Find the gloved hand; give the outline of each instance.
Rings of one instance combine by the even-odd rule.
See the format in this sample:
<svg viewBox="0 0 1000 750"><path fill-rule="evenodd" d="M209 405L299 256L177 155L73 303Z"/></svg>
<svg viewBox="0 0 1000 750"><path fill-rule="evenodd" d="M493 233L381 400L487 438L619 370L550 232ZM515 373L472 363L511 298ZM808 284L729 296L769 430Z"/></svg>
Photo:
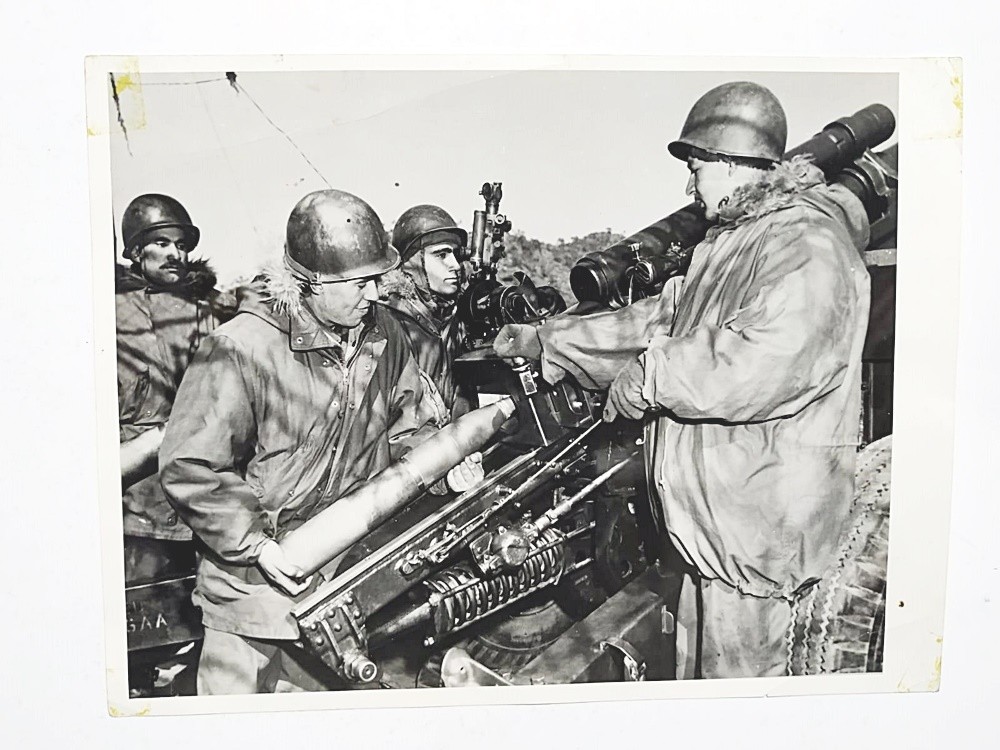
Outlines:
<svg viewBox="0 0 1000 750"><path fill-rule="evenodd" d="M449 487L453 492L462 493L479 483L485 476L482 464L482 454L477 452L466 457L463 462L451 469L446 476L446 480Z"/></svg>
<svg viewBox="0 0 1000 750"><path fill-rule="evenodd" d="M508 324L501 329L493 344L493 349L498 356L506 358L521 357L536 360L541 358L541 344L536 327L525 324Z"/></svg>
<svg viewBox="0 0 1000 750"><path fill-rule="evenodd" d="M645 412L654 407L643 396L644 374L642 365L637 358L626 366L617 376L610 387L603 417L605 421L611 422L619 415L628 419L637 420L642 418Z"/></svg>

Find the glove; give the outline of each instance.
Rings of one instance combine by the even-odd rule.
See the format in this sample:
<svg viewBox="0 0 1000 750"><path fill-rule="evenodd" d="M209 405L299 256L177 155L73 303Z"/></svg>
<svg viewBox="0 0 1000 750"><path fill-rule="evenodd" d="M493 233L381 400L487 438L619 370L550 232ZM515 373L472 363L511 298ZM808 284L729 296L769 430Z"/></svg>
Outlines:
<svg viewBox="0 0 1000 750"><path fill-rule="evenodd" d="M536 327L524 324L508 324L501 329L493 344L493 349L498 356L506 358L521 357L537 360L541 357L541 344Z"/></svg>
<svg viewBox="0 0 1000 750"><path fill-rule="evenodd" d="M645 412L653 407L643 395L644 373L641 362L637 359L626 366L617 376L610 387L603 417L606 422L611 422L619 415L627 419L638 420L642 418Z"/></svg>

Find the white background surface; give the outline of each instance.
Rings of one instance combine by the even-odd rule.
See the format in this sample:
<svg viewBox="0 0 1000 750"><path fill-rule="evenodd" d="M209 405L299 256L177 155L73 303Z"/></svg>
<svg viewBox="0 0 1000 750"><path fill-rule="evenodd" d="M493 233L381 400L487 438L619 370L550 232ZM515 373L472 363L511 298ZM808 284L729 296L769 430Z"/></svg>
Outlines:
<svg viewBox="0 0 1000 750"><path fill-rule="evenodd" d="M7 293L0 295L0 319L5 320L4 394L0 407L4 454L0 483L6 532L3 545L1 742L22 747L263 747L274 746L457 747L624 746L859 747L903 748L992 746L997 698L998 495L992 465L998 409L994 326L1000 266L993 248L996 180L996 78L992 10L969 3L908 3L905 11L846 0L830 7L801 8L799 3L702 3L671 10L653 3L421 3L325 3L294 13L283 3L174 3L160 6L42 3L4 10L0 145L5 243L0 269ZM959 359L958 428L942 685L937 694L643 702L551 706L381 710L114 720L106 714L94 437L91 266L82 58L84 54L280 53L529 53L883 56L961 56L965 58L965 191L962 318ZM928 290L926 305L949 304Z"/></svg>

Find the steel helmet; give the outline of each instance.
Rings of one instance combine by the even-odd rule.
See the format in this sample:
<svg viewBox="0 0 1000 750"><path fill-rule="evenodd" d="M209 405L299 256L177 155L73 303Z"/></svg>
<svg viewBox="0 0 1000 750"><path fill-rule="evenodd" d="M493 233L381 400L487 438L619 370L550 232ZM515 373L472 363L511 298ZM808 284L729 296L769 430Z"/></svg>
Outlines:
<svg viewBox="0 0 1000 750"><path fill-rule="evenodd" d="M399 251L405 262L420 249L434 243L449 240L457 240L462 248L466 247L468 239L468 232L456 226L454 219L443 209L435 205L424 204L410 208L399 217L392 231L392 243Z"/></svg>
<svg viewBox="0 0 1000 750"><path fill-rule="evenodd" d="M124 245L123 256L128 259L132 250L139 246L146 235L152 231L164 228L175 228L183 230L189 251L198 244L200 237L200 230L194 226L188 213L179 201L169 196L158 194L144 194L134 199L125 210L122 220L122 234Z"/></svg>
<svg viewBox="0 0 1000 750"><path fill-rule="evenodd" d="M379 275L397 267L400 261L399 254L388 241L383 225L375 212L365 201L347 192L331 189L310 193L300 200L293 209L288 219L286 235L286 262L296 274L316 283L343 281Z"/></svg>
<svg viewBox="0 0 1000 750"><path fill-rule="evenodd" d="M694 104L683 126L680 137L668 145L669 152L677 158L686 161L695 149L713 155L771 163L781 161L785 148L787 136L786 116L780 102L769 89L751 82L731 82L711 89Z"/></svg>

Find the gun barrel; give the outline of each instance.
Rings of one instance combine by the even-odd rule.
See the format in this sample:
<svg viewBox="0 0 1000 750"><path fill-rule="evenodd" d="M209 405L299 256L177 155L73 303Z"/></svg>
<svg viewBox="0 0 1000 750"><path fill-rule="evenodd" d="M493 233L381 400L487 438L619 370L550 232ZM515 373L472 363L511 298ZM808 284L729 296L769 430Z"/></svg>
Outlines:
<svg viewBox="0 0 1000 750"><path fill-rule="evenodd" d="M848 117L841 118L829 124L818 134L786 153L785 160L800 155L810 155L814 163L821 168L828 177L834 175L860 157L865 151L886 141L895 130L895 118L889 108L881 104L873 104Z"/></svg>
<svg viewBox="0 0 1000 750"><path fill-rule="evenodd" d="M288 560L309 574L323 567L397 512L420 493L443 477L467 456L483 447L515 411L514 403L509 397L465 414L413 449L400 460L391 465L353 492L338 499L331 506L288 534L279 542Z"/></svg>
<svg viewBox="0 0 1000 750"><path fill-rule="evenodd" d="M700 207L693 202L606 249L588 254L577 261L570 274L570 286L580 302L599 302L619 308L632 302L632 284L641 280L633 277L636 260L655 259L660 280L685 272L689 264L692 250L704 237L709 226ZM838 119L828 125L819 133L786 153L785 159L808 153L829 179L850 165L866 151L886 141L895 130L895 119L890 109L882 104L872 104L851 116Z"/></svg>

